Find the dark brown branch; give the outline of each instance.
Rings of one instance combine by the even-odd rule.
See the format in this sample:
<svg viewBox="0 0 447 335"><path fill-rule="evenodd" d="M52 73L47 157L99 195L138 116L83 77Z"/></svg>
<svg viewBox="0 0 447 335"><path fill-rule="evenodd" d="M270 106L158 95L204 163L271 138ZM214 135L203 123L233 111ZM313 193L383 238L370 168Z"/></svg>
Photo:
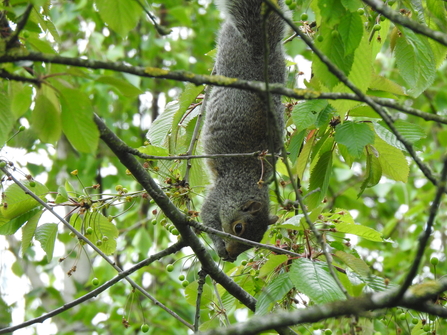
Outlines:
<svg viewBox="0 0 447 335"><path fill-rule="evenodd" d="M111 131L107 127L99 117L95 116L95 121L99 129L101 138L120 160L123 165L127 168L141 185L155 201L160 208L171 221L181 234L182 238L193 250L202 265L202 267L214 280L220 284L232 295L252 310L255 310L256 300L239 286L218 267L198 238L190 228L188 224L189 218L178 209L163 192L158 185L129 151L129 147Z"/></svg>
<svg viewBox="0 0 447 335"><path fill-rule="evenodd" d="M25 26L29 18L31 12L33 8L33 4L28 4L28 5L23 14L21 19L20 20L17 24L16 28L10 36L6 43L6 49L12 48L17 41L18 43L18 37L21 31Z"/></svg>

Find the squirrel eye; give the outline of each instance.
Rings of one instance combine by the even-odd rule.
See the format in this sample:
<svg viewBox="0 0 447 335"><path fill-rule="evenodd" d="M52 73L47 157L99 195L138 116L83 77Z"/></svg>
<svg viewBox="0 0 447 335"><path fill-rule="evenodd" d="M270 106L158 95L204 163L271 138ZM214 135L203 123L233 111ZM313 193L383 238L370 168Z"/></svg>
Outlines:
<svg viewBox="0 0 447 335"><path fill-rule="evenodd" d="M244 228L242 223L238 223L234 225L233 230L236 235L240 235L243 232Z"/></svg>

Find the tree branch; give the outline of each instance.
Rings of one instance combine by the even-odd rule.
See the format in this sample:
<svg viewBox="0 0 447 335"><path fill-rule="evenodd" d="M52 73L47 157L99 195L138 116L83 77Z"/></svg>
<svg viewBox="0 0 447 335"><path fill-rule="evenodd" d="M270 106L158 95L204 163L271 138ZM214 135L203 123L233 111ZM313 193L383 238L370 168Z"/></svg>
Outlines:
<svg viewBox="0 0 447 335"><path fill-rule="evenodd" d="M447 46L447 34L443 33L439 31L435 31L431 29L424 25L420 24L415 21L408 18L402 15L398 12L393 10L387 5L383 1L375 0L363 0L363 2L370 6L374 10L387 18L391 21L406 27L417 33L421 34L430 38L446 46Z"/></svg>
<svg viewBox="0 0 447 335"><path fill-rule="evenodd" d="M431 233L435 218L439 209L442 197L446 190L447 170L447 156L444 160L443 167L438 185L437 191L434 199L430 207L429 216L427 223L424 230L419 237L419 243L415 258L403 284L401 286L399 290L394 298L397 302L400 300L412 283L413 280L417 273L420 264Z"/></svg>
<svg viewBox="0 0 447 335"><path fill-rule="evenodd" d="M420 311L425 311L429 310L445 317L447 314L447 309L438 308L428 302L433 298L447 289L447 277L438 281L414 286L405 294L401 300L393 302L391 297L396 293L397 289L376 293L364 295L360 297L351 298L349 302L343 301L338 301L321 305L314 305L306 308L288 312L287 311L252 317L250 320L236 324L226 328L219 328L204 332L198 334L203 335L254 335L274 328L280 326L291 326L306 323L312 323L331 318L349 315L361 315L370 311L399 306L409 308Z"/></svg>
<svg viewBox="0 0 447 335"><path fill-rule="evenodd" d="M106 255L94 244L82 234L79 232L62 217L50 206L25 186L9 172L7 168L0 168L1 172L2 171L18 185L23 191L34 199L46 209L53 215L61 222L63 223L65 227L75 234L78 239L83 241L87 244L118 272L122 272L122 269L117 266L113 260ZM123 278L133 287L140 291L142 294L148 298L155 304L162 308L178 320L191 329L193 329L192 325L191 325L169 309L151 295L143 288L137 284L131 279L127 277Z"/></svg>
<svg viewBox="0 0 447 335"><path fill-rule="evenodd" d="M66 304L52 311L33 319L27 321L15 326L0 329L0 334L6 334L29 326L37 323L41 323L50 318L68 310L86 301L95 297L115 284L141 268L150 264L164 257L177 252L184 247L184 243L180 241L158 253L153 255L146 259L136 264L130 268L124 271L121 271L117 276L95 289L81 297Z"/></svg>
<svg viewBox="0 0 447 335"><path fill-rule="evenodd" d="M94 119L100 132L100 137L119 159L123 165L127 168L141 185L155 201L159 207L172 222L181 234L182 238L193 250L202 265L202 267L211 277L225 288L232 295L252 310L255 310L256 300L239 286L218 267L206 250L204 246L190 228L188 224L190 219L175 206L159 187L158 185L129 151L129 147L110 130L96 114Z"/></svg>

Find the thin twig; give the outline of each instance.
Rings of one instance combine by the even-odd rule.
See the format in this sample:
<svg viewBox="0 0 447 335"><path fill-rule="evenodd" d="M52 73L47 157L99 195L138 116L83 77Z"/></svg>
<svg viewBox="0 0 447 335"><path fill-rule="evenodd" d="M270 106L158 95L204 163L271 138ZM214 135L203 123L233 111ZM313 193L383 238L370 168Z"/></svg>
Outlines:
<svg viewBox="0 0 447 335"><path fill-rule="evenodd" d="M16 28L11 34L9 38L6 43L6 49L8 49L14 46L14 45L18 40L19 35L22 30L25 26L29 18L31 12L33 8L33 4L28 4L28 5L23 14L22 13L22 17L20 20L17 24Z"/></svg>
<svg viewBox="0 0 447 335"><path fill-rule="evenodd" d="M424 25L420 24L415 21L408 18L402 15L398 12L391 9L387 4L380 0L363 0L363 2L370 6L373 10L379 13L387 18L391 21L406 27L417 33L424 35L446 46L447 46L447 34L441 32L433 30Z"/></svg>
<svg viewBox="0 0 447 335"><path fill-rule="evenodd" d="M79 305L84 302L97 296L104 291L143 267L147 266L157 260L181 250L184 246L184 242L177 242L159 253L155 254L124 271L119 272L117 276L95 289L79 298L68 303L66 303L62 306L52 311L30 320L24 322L14 326L0 329L0 334L6 334L29 326L37 323L41 323L48 319Z"/></svg>
<svg viewBox="0 0 447 335"><path fill-rule="evenodd" d="M443 167L439 181L437 191L429 210L429 216L424 231L420 234L418 248L415 258L403 284L401 286L399 290L394 298L397 302L400 300L412 283L413 280L417 273L426 247L431 234L434 221L440 206L441 200L443 195L446 190L447 170L447 156L444 160Z"/></svg>
<svg viewBox="0 0 447 335"><path fill-rule="evenodd" d="M83 235L79 232L62 217L50 206L46 202L41 199L24 185L17 179L5 168L0 169L12 180L27 194L37 201L41 205L46 209L53 215L61 222L63 223L65 227L75 234L78 239L81 240L87 244L105 260L118 272L122 272L122 269L117 266L114 261L104 254L99 248ZM131 279L127 277L123 278L133 287L139 290L142 294L148 298L155 304L162 308L172 316L188 327L188 328L193 329L193 326L179 316L174 312L157 300L145 290Z"/></svg>
<svg viewBox="0 0 447 335"><path fill-rule="evenodd" d="M205 284L205 280L207 274L205 270L201 269L198 273L199 276L198 281L197 295L196 302L196 308L194 322L194 330L196 333L199 329L200 321L201 301L203 292L203 288Z"/></svg>

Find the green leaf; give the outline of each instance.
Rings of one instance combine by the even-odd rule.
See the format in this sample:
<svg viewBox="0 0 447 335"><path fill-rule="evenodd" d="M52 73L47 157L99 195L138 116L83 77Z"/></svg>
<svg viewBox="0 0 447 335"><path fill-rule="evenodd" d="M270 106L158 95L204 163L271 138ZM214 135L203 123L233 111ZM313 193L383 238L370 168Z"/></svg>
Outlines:
<svg viewBox="0 0 447 335"><path fill-rule="evenodd" d="M95 0L96 5L99 11L99 14L103 21L113 30L123 37L127 36L130 30L134 28L139 20L142 13L142 9L136 1L107 0Z"/></svg>
<svg viewBox="0 0 447 335"><path fill-rule="evenodd" d="M370 270L368 265L361 259L351 254L349 254L343 251L339 250L335 252L335 256L341 260L355 272L361 276L366 277L370 275Z"/></svg>
<svg viewBox="0 0 447 335"><path fill-rule="evenodd" d="M39 90L35 101L35 105L32 114L31 121L31 125L34 130L38 135L39 139L45 143L51 143L53 144L60 138L62 129L61 124L61 118L59 110L59 106L55 106L53 102L45 95Z"/></svg>
<svg viewBox="0 0 447 335"><path fill-rule="evenodd" d="M363 23L360 17L357 12L349 12L344 15L339 24L338 29L344 45L345 52L345 56L351 54L356 50L359 45L362 38L363 32Z"/></svg>
<svg viewBox="0 0 447 335"><path fill-rule="evenodd" d="M175 114L179 109L179 105L178 101L172 101L167 104L162 114L159 115L152 123L147 133L147 137L151 145L161 147L167 146L166 145L167 138L172 128L173 118Z"/></svg>
<svg viewBox="0 0 447 335"><path fill-rule="evenodd" d="M21 245L22 253L22 257L24 256L30 244L32 239L34 236L38 222L42 214L42 211L38 211L36 214L31 217L28 221L22 228L22 240Z"/></svg>
<svg viewBox="0 0 447 335"><path fill-rule="evenodd" d="M9 97L2 93L0 93L0 149L5 144L13 127L15 119L11 111L10 101Z"/></svg>
<svg viewBox="0 0 447 335"><path fill-rule="evenodd" d="M312 152L313 147L315 142L316 136L315 137L316 132L314 132L311 137L307 137L306 143L304 144L303 149L302 149L297 161L297 174L300 179L302 179L306 167Z"/></svg>
<svg viewBox="0 0 447 335"><path fill-rule="evenodd" d="M75 149L81 152L89 153L93 154L96 150L99 140L99 131L93 120L93 109L90 100L87 95L79 90L69 89L61 89L62 117L62 128L68 139Z"/></svg>
<svg viewBox="0 0 447 335"><path fill-rule="evenodd" d="M423 128L418 125L414 123L407 122L402 120L398 120L393 124L397 130L405 139L411 143L417 142L422 138L426 138L426 134ZM388 128L384 122L373 122L374 129L379 137L387 143L393 146L398 149L402 150L407 151L404 146Z"/></svg>
<svg viewBox="0 0 447 335"><path fill-rule="evenodd" d="M26 222L31 218L38 213L41 213L41 209L42 208L38 207L20 215L11 220L5 219L1 213L0 214L0 235L12 235L16 233L18 229L20 229L23 225Z"/></svg>
<svg viewBox="0 0 447 335"><path fill-rule="evenodd" d="M366 239L372 241L379 242L383 242L383 239L381 233L369 227L361 225L355 223L352 217L348 211L339 209L336 209L336 212L332 213L323 213L322 215L335 226L336 231L342 233L346 233L355 235Z"/></svg>
<svg viewBox="0 0 447 335"><path fill-rule="evenodd" d="M371 187L374 186L379 183L380 180L382 176L382 169L379 161L375 154L376 153L368 153L366 161L366 166L365 179L361 186L358 196L359 197L367 187ZM369 148L369 150L373 150L373 148Z"/></svg>
<svg viewBox="0 0 447 335"><path fill-rule="evenodd" d="M261 268L259 275L260 277L264 277L272 273L276 268L277 267L288 260L288 257L285 255L273 255L272 253L267 261Z"/></svg>
<svg viewBox="0 0 447 335"><path fill-rule="evenodd" d="M186 302L192 306L196 307L197 298L198 282L194 281L184 289ZM214 300L213 297L213 291L210 286L206 283L203 287L202 297L201 302L201 307L206 308L210 302Z"/></svg>
<svg viewBox="0 0 447 335"><path fill-rule="evenodd" d="M68 201L68 194L65 188L66 187L60 186L58 188L58 192L55 201L56 204L60 204Z"/></svg>
<svg viewBox="0 0 447 335"><path fill-rule="evenodd" d="M21 215L39 206L39 203L29 195L24 192L17 184L12 184L6 189L3 204L7 203L6 207L5 205L1 206L1 212L3 216L7 219L12 219ZM43 200L45 199L45 195L49 192L48 191L47 187L40 183L34 180L35 186L31 187L30 183L27 179L26 181L22 181L23 185L30 189L34 193L38 196Z"/></svg>
<svg viewBox="0 0 447 335"><path fill-rule="evenodd" d="M33 91L32 87L28 85L11 85L14 87L12 96L11 107L11 111L15 118L19 118L29 110L32 101L32 97Z"/></svg>
<svg viewBox="0 0 447 335"><path fill-rule="evenodd" d="M37 241L39 241L42 247L45 252L47 257L47 261L50 263L52 259L56 237L57 237L58 225L54 223L47 223L38 227L35 232L35 237Z"/></svg>
<svg viewBox="0 0 447 335"><path fill-rule="evenodd" d="M388 144L380 138L381 137L376 136L373 146L379 154L378 160L381 166L383 175L384 175L394 180L399 181L406 183L408 178L409 172L409 166L407 161L402 151Z"/></svg>
<svg viewBox="0 0 447 335"><path fill-rule="evenodd" d="M166 148L152 145L148 145L138 148L138 152L139 151L144 154L152 156L169 156L169 153L167 149Z"/></svg>
<svg viewBox="0 0 447 335"><path fill-rule="evenodd" d="M387 78L373 73L369 87L370 89L388 92L397 95L405 95L404 89L401 86Z"/></svg>
<svg viewBox="0 0 447 335"><path fill-rule="evenodd" d="M397 40L395 51L396 63L402 77L406 82L409 88L409 94L414 97L418 96L429 87L430 87L434 80L436 72L436 67L433 52L430 45L425 36L418 35L409 29L401 27L401 32L403 33Z"/></svg>
<svg viewBox="0 0 447 335"><path fill-rule="evenodd" d="M322 154L319 159L314 168L311 172L309 186L309 192L314 192L305 198L306 202L309 208L312 209L318 206L318 205L323 199L327 191L332 170L332 151L327 151ZM315 190L320 189L317 191Z"/></svg>
<svg viewBox="0 0 447 335"><path fill-rule="evenodd" d="M118 230L115 225L99 212L87 212L83 215L75 214L70 218L70 224L77 230L82 233L85 233L86 228L89 227L93 228L93 233L84 235L103 252L107 255L111 255L115 252L117 243L116 244L116 239L119 234ZM101 246L97 243L100 239L102 241ZM105 235L108 239L104 240Z"/></svg>
<svg viewBox="0 0 447 335"><path fill-rule="evenodd" d="M318 304L323 304L339 300L343 300L347 299L329 272L327 264L324 262L315 261L305 258L301 258L294 261L289 272L289 277L297 290L306 295L313 301Z"/></svg>
<svg viewBox="0 0 447 335"><path fill-rule="evenodd" d="M130 83L126 80L122 78L118 78L110 76L101 76L95 80L95 82L100 83L102 83L110 85L114 87L123 95L127 97L136 97L143 93L141 90Z"/></svg>
<svg viewBox="0 0 447 335"><path fill-rule="evenodd" d="M299 132L305 129L315 125L317 118L319 114L328 104L326 100L310 100L297 104L293 109L292 114L292 118L296 126L297 132Z"/></svg>
<svg viewBox="0 0 447 335"><path fill-rule="evenodd" d="M283 273L269 282L267 286L265 286L256 304L256 315L266 315L272 308L277 302L284 298L285 295L293 288L294 284L290 278L289 273Z"/></svg>
<svg viewBox="0 0 447 335"><path fill-rule="evenodd" d="M335 137L335 141L344 145L347 147L348 151L352 156L357 157L361 156L363 152L365 146L374 142L374 134L368 125L364 123L358 123L347 121L342 124L337 125L336 129Z"/></svg>

